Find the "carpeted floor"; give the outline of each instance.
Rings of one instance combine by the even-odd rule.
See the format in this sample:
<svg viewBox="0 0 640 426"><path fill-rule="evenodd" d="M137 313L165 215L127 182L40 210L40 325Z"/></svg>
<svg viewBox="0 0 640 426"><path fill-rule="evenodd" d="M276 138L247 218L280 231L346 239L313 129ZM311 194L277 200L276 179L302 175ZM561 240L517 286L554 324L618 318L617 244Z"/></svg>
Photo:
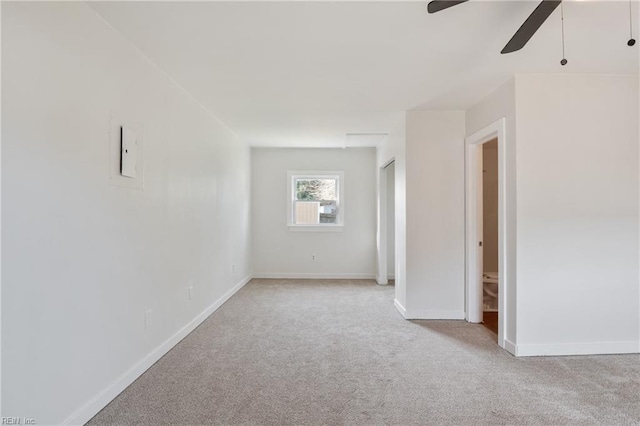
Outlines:
<svg viewBox="0 0 640 426"><path fill-rule="evenodd" d="M640 355L533 358L515 358L497 346L492 332L481 325L474 325L461 321L405 321L393 307L393 286L377 286L373 281L253 280L91 420L90 425L121 424L172 425L176 424L357 425L455 424L459 425L536 424L540 425L587 424L621 425L640 424Z"/></svg>

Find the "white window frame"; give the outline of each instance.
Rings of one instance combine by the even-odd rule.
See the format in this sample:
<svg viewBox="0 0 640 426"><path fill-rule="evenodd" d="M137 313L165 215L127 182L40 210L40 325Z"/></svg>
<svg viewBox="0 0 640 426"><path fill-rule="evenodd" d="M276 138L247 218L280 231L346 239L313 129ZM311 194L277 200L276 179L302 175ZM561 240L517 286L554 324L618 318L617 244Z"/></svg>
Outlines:
<svg viewBox="0 0 640 426"><path fill-rule="evenodd" d="M344 180L344 172L340 171L287 171L287 224L290 231L332 232L342 232L345 223ZM294 181L297 179L326 179L329 178L336 179L337 187L337 197L336 204L337 212L335 224L326 223L309 225L307 224L298 224L294 223L295 196L295 188Z"/></svg>

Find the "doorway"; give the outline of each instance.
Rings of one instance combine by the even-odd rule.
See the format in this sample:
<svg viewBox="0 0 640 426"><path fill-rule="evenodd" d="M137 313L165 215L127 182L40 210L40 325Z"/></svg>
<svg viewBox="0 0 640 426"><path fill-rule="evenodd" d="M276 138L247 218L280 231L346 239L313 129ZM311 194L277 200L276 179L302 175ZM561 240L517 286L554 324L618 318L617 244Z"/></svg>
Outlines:
<svg viewBox="0 0 640 426"><path fill-rule="evenodd" d="M498 147L496 138L481 145L482 151L482 249L483 267L482 271L483 289L483 325L498 335L498 329L498 224Z"/></svg>
<svg viewBox="0 0 640 426"><path fill-rule="evenodd" d="M505 149L505 119L501 119L466 138L466 263L465 308L466 320L473 323L497 322L497 339L499 346L505 348L505 332L508 315L506 311L507 283L507 268L506 255L507 251L505 186L506 160ZM488 217L485 228L485 213ZM490 172L496 175L486 177ZM485 309L488 315L485 322Z"/></svg>
<svg viewBox="0 0 640 426"><path fill-rule="evenodd" d="M392 158L379 169L379 203L378 207L379 221L378 246L378 259L376 279L377 283L382 285L391 284L395 284L396 260L395 237L395 162Z"/></svg>
<svg viewBox="0 0 640 426"><path fill-rule="evenodd" d="M395 203L395 162L391 162L386 166L387 195L386 199L387 209L387 274L388 284L395 285Z"/></svg>

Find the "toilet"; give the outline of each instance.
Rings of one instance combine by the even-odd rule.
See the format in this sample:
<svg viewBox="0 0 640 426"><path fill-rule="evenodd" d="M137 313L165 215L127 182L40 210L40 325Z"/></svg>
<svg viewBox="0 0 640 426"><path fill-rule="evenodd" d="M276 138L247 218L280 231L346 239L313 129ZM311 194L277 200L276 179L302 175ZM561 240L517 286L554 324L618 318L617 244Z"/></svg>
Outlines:
<svg viewBox="0 0 640 426"><path fill-rule="evenodd" d="M494 312L498 310L498 279L499 277L498 272L483 272L483 307L485 312Z"/></svg>

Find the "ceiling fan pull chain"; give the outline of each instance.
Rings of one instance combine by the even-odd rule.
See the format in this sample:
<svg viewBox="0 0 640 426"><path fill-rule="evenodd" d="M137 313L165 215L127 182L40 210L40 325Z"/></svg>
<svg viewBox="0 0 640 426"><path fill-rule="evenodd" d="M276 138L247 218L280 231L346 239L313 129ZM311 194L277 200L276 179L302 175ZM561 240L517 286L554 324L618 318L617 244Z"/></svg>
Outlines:
<svg viewBox="0 0 640 426"><path fill-rule="evenodd" d="M561 19L562 39L562 59L560 62L562 66L565 66L568 62L565 56L565 43L564 22L564 14L563 5L561 2L560 6L561 10Z"/></svg>
<svg viewBox="0 0 640 426"><path fill-rule="evenodd" d="M633 37L632 17L633 16L632 9L632 0L629 0L629 16L630 34L630 38L626 45L630 46L630 47L635 45L636 41Z"/></svg>

